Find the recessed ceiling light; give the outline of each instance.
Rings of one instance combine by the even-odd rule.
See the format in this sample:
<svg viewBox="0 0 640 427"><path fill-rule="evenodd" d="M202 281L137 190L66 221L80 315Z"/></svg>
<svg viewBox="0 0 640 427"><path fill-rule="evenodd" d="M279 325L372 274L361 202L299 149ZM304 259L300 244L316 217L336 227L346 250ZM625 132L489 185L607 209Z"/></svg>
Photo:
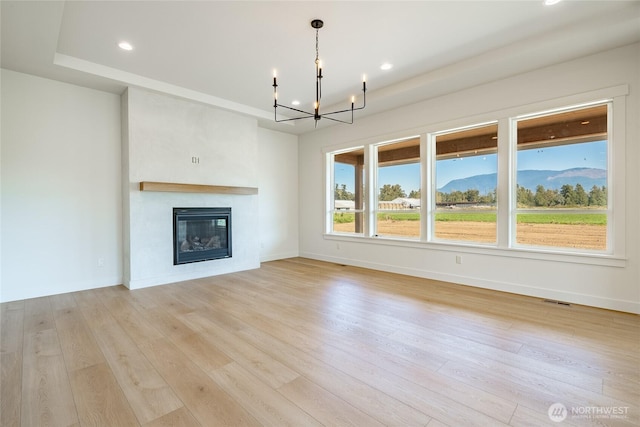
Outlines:
<svg viewBox="0 0 640 427"><path fill-rule="evenodd" d="M386 62L380 66L381 71L382 70L390 70L393 66L393 64Z"/></svg>
<svg viewBox="0 0 640 427"><path fill-rule="evenodd" d="M290 103L292 103L292 105L296 106L300 105L300 101L296 100L294 100Z"/></svg>
<svg viewBox="0 0 640 427"><path fill-rule="evenodd" d="M129 51L133 50L133 46L129 43L125 41L123 41L118 43L118 46L123 50Z"/></svg>
<svg viewBox="0 0 640 427"><path fill-rule="evenodd" d="M558 3L563 0L544 0L544 5L546 6L550 6L554 5Z"/></svg>

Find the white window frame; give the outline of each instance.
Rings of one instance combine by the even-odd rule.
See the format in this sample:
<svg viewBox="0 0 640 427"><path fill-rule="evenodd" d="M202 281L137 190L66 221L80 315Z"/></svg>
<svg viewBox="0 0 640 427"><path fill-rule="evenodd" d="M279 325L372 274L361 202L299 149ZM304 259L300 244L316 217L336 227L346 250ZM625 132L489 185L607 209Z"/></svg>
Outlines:
<svg viewBox="0 0 640 427"><path fill-rule="evenodd" d="M325 184L325 217L324 226L325 234L331 234L353 236L360 236L360 233L347 233L337 232L333 230L334 223L333 222L334 214L336 213L334 192L335 186L335 156L341 154L361 149L365 149L365 195L364 209L358 209L350 210L349 213L363 213L363 219L366 215L368 203L366 198L367 190L366 186L367 164L366 147L362 145L354 146L348 148L325 152L325 181L328 186L328 190ZM366 236L366 219L363 232L364 231L363 235Z"/></svg>
<svg viewBox="0 0 640 427"><path fill-rule="evenodd" d="M510 188L510 222L512 231L509 235L509 247L515 248L532 249L543 251L575 252L589 254L613 254L612 239L613 222L612 211L612 181L612 145L610 137L613 125L611 119L613 108L613 99L606 99L598 101L585 103L517 116L509 119L510 133L510 144L513 167L511 171L513 178ZM534 118L547 116L555 114L579 110L600 105L607 105L607 189L608 197L606 209L596 209L588 211L577 209L563 209L563 213L598 214L605 213L607 217L606 246L604 250L591 250L587 249L573 250L567 247L559 246L535 246L517 243L517 214L541 214L540 210L530 209L517 209L517 156L518 152L517 143L517 129L519 121Z"/></svg>
<svg viewBox="0 0 640 427"><path fill-rule="evenodd" d="M490 243L445 239L435 237L435 219L437 211L436 200L437 193L436 170L437 157L436 154L436 141L438 136L494 125L498 125L498 132L500 132L499 120L491 120L466 126L457 127L441 131L433 132L426 135L429 142L429 173L431 177L430 187L429 212L429 233L427 237L428 241L433 242L448 243L466 245L492 246L497 248L499 240L498 232L499 224L499 218L498 216L500 199L496 194L496 243ZM499 170L497 170L496 193L498 190L500 176ZM498 140L498 144L496 149L497 161L499 164L499 153L500 145Z"/></svg>
<svg viewBox="0 0 640 427"><path fill-rule="evenodd" d="M427 125L384 138L369 138L363 141L324 148L325 217L323 226L325 239L417 248L421 247L459 253L469 253L493 256L533 259L567 263L621 267L626 266L626 205L625 200L626 184L625 180L626 113L626 98L629 92L629 85L611 87L505 109L444 123ZM516 182L515 148L512 120L532 113L611 101L612 106L608 119L608 178L607 182L610 214L607 226L608 252L591 253L586 251L575 251L569 248L514 246L512 241L515 237L514 207ZM490 123L498 121L498 175L497 198L499 205L497 212L497 245L488 246L465 242L435 241L431 238L433 234L435 169L434 134L441 133L443 128L449 130L465 128L468 123ZM419 241L389 237L379 238L374 236L372 224L375 219L374 206L377 197L375 193L376 183L375 171L377 167L375 145L385 141L404 139L419 133L421 140L421 204L428 208L421 211L421 237ZM364 180L365 201L363 234L354 235L332 233L333 191L334 187L331 154L353 150L364 146L365 165Z"/></svg>
<svg viewBox="0 0 640 427"><path fill-rule="evenodd" d="M384 239L396 239L412 241L422 241L425 234L423 227L423 213L422 208L419 212L420 216L419 224L420 228L420 233L418 237L405 237L389 235L379 235L377 228L377 217L380 212L379 205L379 188L378 171L380 167L378 163L378 148L382 146L390 145L407 140L420 138L420 160L419 160L421 179L420 177L421 207L423 198L422 184L425 167L423 156L423 148L422 150L423 140L422 135L411 135L409 136L371 144L371 153L370 158L372 162L371 170L372 178L370 188L373 190L371 195L373 199L371 206L371 221L369 227L371 236ZM400 211L390 211L393 212L402 212Z"/></svg>

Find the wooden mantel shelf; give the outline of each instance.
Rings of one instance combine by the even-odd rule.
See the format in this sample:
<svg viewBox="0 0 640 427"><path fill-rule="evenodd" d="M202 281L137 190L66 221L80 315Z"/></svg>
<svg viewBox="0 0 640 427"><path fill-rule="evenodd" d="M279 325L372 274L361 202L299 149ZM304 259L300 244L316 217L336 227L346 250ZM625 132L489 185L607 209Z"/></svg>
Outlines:
<svg viewBox="0 0 640 427"><path fill-rule="evenodd" d="M258 194L258 188L254 187L223 186L211 185L187 184L176 183L154 182L144 181L140 183L140 191L169 192L205 193L229 194L246 195L253 195Z"/></svg>

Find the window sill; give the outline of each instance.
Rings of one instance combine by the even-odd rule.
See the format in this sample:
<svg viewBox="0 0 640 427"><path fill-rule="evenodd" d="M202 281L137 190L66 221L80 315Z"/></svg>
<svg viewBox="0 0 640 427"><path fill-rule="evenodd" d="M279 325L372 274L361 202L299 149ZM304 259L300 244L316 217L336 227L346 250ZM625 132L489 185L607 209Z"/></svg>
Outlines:
<svg viewBox="0 0 640 427"><path fill-rule="evenodd" d="M426 242L415 240L386 237L369 237L341 234L330 234L324 233L324 240L331 240L380 245L455 252L461 254L475 254L556 262L593 265L622 268L626 267L626 258L608 254L571 252L566 250L561 251L552 249L519 247L515 248L501 248L493 245L458 242Z"/></svg>

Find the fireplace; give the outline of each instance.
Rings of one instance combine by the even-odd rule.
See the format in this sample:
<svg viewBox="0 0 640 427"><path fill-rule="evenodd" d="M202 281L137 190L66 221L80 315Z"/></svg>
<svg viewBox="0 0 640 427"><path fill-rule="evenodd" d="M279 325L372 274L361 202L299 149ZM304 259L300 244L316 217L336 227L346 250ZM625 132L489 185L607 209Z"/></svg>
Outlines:
<svg viewBox="0 0 640 427"><path fill-rule="evenodd" d="M230 258L232 254L231 235L231 208L201 208L173 208L174 248L174 265L225 258Z"/></svg>

